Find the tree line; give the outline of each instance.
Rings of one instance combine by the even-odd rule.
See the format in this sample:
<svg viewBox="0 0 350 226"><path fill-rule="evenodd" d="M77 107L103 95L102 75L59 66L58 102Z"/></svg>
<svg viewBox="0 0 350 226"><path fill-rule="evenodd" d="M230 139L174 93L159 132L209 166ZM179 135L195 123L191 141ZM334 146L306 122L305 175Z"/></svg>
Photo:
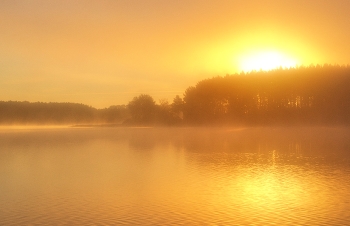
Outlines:
<svg viewBox="0 0 350 226"><path fill-rule="evenodd" d="M245 73L214 77L200 81L194 86L187 87L182 97L176 96L170 104L167 100L159 100L158 104L150 95L144 94L135 97L126 105L118 105L103 109L97 109L83 104L65 103L45 103L39 102L35 103L10 101L6 102L0 100L0 124L26 124L30 123L61 124L90 124L109 123L129 125L233 125L288 125L292 124L307 125L321 124L326 125L350 125L350 66L325 65L320 66L315 66L284 69L278 69L270 71L256 71Z"/></svg>
<svg viewBox="0 0 350 226"><path fill-rule="evenodd" d="M21 102L17 101L0 101L0 124L4 125L29 124L54 124L61 125L84 124L115 123L120 123L130 116L129 115L126 105L110 106L109 108L97 109L86 105L74 103L57 103L53 102L49 103L38 102L32 103L25 101Z"/></svg>
<svg viewBox="0 0 350 226"><path fill-rule="evenodd" d="M316 66L296 68L292 68L287 70L280 69L267 72L261 71L238 75L228 75L224 77L216 77L198 82L196 86L190 87L185 91L184 98L184 118L187 123L202 124L228 123L235 124L255 125L276 124L350 124L350 66L335 66L325 65L323 66Z"/></svg>

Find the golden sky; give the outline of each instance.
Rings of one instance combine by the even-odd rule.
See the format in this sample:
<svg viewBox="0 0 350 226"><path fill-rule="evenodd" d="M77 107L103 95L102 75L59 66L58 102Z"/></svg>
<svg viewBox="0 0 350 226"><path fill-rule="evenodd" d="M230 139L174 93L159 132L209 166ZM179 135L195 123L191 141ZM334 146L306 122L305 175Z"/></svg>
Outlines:
<svg viewBox="0 0 350 226"><path fill-rule="evenodd" d="M127 104L133 97L142 93L152 95L156 101L165 98L171 102L175 95L182 95L188 86L195 85L197 81L215 76L262 68L267 70L278 65L286 67L297 65L324 64L350 64L350 0L187 0L22 0L1 0L0 8L0 100L59 102L74 102L87 104L99 108L120 104Z"/></svg>

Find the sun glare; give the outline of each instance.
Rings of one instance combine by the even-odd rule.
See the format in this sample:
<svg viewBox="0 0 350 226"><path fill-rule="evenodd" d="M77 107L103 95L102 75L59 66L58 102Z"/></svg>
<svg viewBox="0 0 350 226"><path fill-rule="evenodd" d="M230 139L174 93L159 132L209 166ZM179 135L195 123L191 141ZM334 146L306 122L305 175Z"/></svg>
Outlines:
<svg viewBox="0 0 350 226"><path fill-rule="evenodd" d="M285 68L295 67L298 63L297 61L281 53L274 51L264 51L262 52L258 52L245 55L240 58L240 62L239 64L241 71L247 72L251 71L256 70L256 71L261 70L267 71L278 68L280 67Z"/></svg>

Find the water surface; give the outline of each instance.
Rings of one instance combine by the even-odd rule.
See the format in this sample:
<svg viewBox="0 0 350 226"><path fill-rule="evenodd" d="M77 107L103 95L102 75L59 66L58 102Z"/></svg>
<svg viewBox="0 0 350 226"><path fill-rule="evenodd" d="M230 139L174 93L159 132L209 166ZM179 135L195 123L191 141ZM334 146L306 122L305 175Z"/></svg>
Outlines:
<svg viewBox="0 0 350 226"><path fill-rule="evenodd" d="M0 225L347 225L350 219L350 128L290 128L250 128L244 129L210 128L60 128L0 129Z"/></svg>

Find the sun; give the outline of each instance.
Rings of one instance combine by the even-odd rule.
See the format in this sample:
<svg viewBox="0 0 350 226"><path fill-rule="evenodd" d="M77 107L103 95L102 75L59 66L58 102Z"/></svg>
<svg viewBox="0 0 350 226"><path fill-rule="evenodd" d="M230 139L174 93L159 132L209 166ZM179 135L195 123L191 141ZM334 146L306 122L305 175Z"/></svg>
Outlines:
<svg viewBox="0 0 350 226"><path fill-rule="evenodd" d="M281 67L284 68L296 67L298 63L297 60L296 60L281 53L277 51L262 51L258 52L255 52L244 55L239 58L239 66L241 70L242 71L247 72L255 70L257 71L262 70L267 71Z"/></svg>

